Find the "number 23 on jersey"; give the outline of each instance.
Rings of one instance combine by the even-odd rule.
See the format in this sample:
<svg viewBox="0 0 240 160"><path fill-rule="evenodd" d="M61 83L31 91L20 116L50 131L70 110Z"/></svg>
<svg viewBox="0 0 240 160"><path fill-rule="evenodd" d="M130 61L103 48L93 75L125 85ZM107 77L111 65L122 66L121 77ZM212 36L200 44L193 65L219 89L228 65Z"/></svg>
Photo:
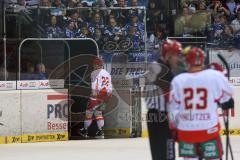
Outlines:
<svg viewBox="0 0 240 160"><path fill-rule="evenodd" d="M183 93L184 91L184 105L186 110L191 109L195 109L202 110L207 108L207 101L208 93L206 88L195 88L197 89L189 88L184 88ZM194 99L197 99L196 103L193 103Z"/></svg>

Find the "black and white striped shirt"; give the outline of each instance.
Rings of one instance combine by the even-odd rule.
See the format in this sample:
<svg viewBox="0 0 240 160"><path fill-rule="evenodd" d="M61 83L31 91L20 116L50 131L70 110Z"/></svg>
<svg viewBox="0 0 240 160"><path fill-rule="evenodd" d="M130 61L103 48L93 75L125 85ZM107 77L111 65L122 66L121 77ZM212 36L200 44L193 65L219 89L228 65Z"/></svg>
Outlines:
<svg viewBox="0 0 240 160"><path fill-rule="evenodd" d="M145 101L148 109L155 109L161 111L166 111L166 96L162 91L162 90L159 86L153 85L145 85L143 90L144 94Z"/></svg>
<svg viewBox="0 0 240 160"><path fill-rule="evenodd" d="M167 105L168 97L167 97L170 90L170 85L171 81L173 78L173 74L171 71L171 70L168 65L166 65L163 61L159 60L158 61L156 66L156 63L153 63L153 65L149 65L148 71L151 73L148 75L146 75L146 83L144 87L143 88L145 100L146 104L148 109L155 109L160 111L163 112L167 111Z"/></svg>

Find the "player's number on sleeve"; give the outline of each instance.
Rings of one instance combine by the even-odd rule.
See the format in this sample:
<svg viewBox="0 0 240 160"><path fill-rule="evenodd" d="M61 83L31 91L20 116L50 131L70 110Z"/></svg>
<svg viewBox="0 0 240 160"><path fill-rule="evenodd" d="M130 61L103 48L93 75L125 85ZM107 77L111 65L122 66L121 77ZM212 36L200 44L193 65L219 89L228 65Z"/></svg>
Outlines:
<svg viewBox="0 0 240 160"><path fill-rule="evenodd" d="M189 88L185 88L184 91L184 97L185 109L193 109L193 107L197 109L206 109L207 107L207 90L204 88L195 88L197 89ZM196 104L192 104L194 103L192 102L195 97L196 95L199 99L197 103Z"/></svg>

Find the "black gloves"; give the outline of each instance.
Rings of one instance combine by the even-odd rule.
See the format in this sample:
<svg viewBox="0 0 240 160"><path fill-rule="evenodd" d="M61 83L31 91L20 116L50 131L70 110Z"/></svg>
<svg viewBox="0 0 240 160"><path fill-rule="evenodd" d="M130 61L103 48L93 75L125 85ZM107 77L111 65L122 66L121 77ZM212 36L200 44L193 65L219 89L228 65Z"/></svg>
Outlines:
<svg viewBox="0 0 240 160"><path fill-rule="evenodd" d="M229 109L234 108L234 100L232 97L230 100L221 104L220 105L223 110L228 110Z"/></svg>

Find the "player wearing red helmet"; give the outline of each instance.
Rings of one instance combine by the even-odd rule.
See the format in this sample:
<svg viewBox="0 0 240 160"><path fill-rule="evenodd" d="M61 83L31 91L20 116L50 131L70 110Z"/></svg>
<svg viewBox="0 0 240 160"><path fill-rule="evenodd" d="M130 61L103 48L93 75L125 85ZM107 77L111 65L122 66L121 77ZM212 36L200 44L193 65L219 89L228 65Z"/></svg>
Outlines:
<svg viewBox="0 0 240 160"><path fill-rule="evenodd" d="M149 77L146 78L148 83L144 86L148 96L145 97L146 105L148 109L147 116L147 122L150 146L152 157L153 160L175 160L175 151L174 140L171 133L169 126L167 115L168 94L170 90L170 83L173 78L176 74L176 70L178 67L180 57L182 50L182 45L178 42L174 40L166 40L162 45L160 53L161 58L157 61L160 67L156 66L161 69L156 69L161 73L150 73L155 75L153 80L149 80ZM155 69L150 69L153 70Z"/></svg>
<svg viewBox="0 0 240 160"><path fill-rule="evenodd" d="M203 50L199 48L192 48L192 50L191 48L187 54L186 59L187 64L191 65L192 66L200 66L204 65L205 55Z"/></svg>
<svg viewBox="0 0 240 160"><path fill-rule="evenodd" d="M204 65L205 55L203 50L199 48L191 48L186 55L186 62L188 66L188 72L180 74L173 79L171 83L172 89L170 95L170 101L169 110L171 117L170 121L177 130L180 156L187 160L198 160L199 158L219 160L222 158L222 149L221 140L219 135L220 127L217 110L218 104L219 103L223 104L223 109L227 109L233 107L234 103L232 103L233 86L228 81L221 72L211 69L205 69Z"/></svg>
<svg viewBox="0 0 240 160"><path fill-rule="evenodd" d="M97 57L93 60L93 63L94 69L99 69L103 68L103 60L101 58Z"/></svg>
<svg viewBox="0 0 240 160"><path fill-rule="evenodd" d="M94 70L91 74L91 87L92 91L90 99L87 107L85 120L84 123L84 128L80 129L80 130L79 134L86 138L88 137L88 128L91 124L93 119L93 115L94 115L97 122L98 130L96 133L96 137L99 138L103 138L104 134L102 129L104 125L104 118L102 113L104 108L105 108L105 102L111 97L112 93L112 88L111 77L109 73L104 69L103 68L103 60L98 57L93 60L93 64Z"/></svg>
<svg viewBox="0 0 240 160"><path fill-rule="evenodd" d="M186 47L185 51L186 57L186 64L187 62L189 68L189 66L198 65L202 66L204 64L205 56L204 51L202 49L198 48L196 48ZM218 71L224 73L222 74L226 74L226 72L223 67L219 64L215 62L212 63L205 66L205 69L209 69L210 68Z"/></svg>
<svg viewBox="0 0 240 160"><path fill-rule="evenodd" d="M198 67L196 66L200 67L199 69L206 69L210 68L218 71L223 73L224 75L226 71L224 69L220 64L214 62L210 64L209 64L205 67L203 68L205 59L205 54L203 50L199 48L191 48L186 55L186 62L189 68L191 65L192 69L194 65L195 66L194 68Z"/></svg>
<svg viewBox="0 0 240 160"><path fill-rule="evenodd" d="M203 50L199 48L194 47L194 48L189 49L187 53L186 54L185 59L188 71L190 72L194 72L199 71L204 69L205 54Z"/></svg>
<svg viewBox="0 0 240 160"><path fill-rule="evenodd" d="M182 47L181 43L175 40L167 40L163 42L162 49L162 56L165 57L169 56L170 55L177 55L181 53L182 51Z"/></svg>
<svg viewBox="0 0 240 160"><path fill-rule="evenodd" d="M165 40L162 46L162 60L169 66L170 66L173 73L175 75L181 72L183 67L183 64L181 64L182 47L181 43L175 40Z"/></svg>

